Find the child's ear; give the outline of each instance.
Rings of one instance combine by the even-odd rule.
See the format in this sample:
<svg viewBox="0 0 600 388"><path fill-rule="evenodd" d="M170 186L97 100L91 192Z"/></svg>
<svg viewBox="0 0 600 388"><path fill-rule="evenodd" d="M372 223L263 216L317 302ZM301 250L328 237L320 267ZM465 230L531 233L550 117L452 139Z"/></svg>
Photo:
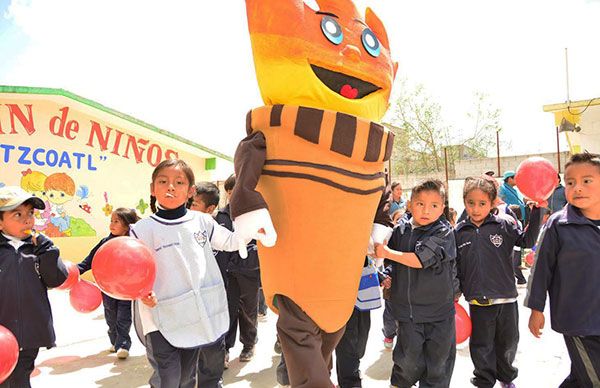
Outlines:
<svg viewBox="0 0 600 388"><path fill-rule="evenodd" d="M406 208L407 210L412 212L411 209L411 200L407 200Z"/></svg>
<svg viewBox="0 0 600 388"><path fill-rule="evenodd" d="M212 214L214 211L216 207L216 205L211 205L207 207L207 212L208 214Z"/></svg>
<svg viewBox="0 0 600 388"><path fill-rule="evenodd" d="M194 195L196 190L196 186L195 185L191 185L188 191L188 198L193 198Z"/></svg>

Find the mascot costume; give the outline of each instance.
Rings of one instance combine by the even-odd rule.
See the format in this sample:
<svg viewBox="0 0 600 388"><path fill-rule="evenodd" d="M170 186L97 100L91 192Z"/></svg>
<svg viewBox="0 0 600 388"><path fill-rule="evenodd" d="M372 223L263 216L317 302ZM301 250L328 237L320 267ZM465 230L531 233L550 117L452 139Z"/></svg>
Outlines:
<svg viewBox="0 0 600 388"><path fill-rule="evenodd" d="M392 228L386 211L387 199L384 165L392 153L393 134L377 122L385 113L397 65L390 58L388 38L382 22L369 8L362 17L351 0L245 0L257 78L265 106L250 110L246 120L247 135L235 152L235 169L237 180L230 203L236 231L242 239L259 239L259 257L263 289L269 307L279 314L277 327L292 387L330 387L329 370L331 355L353 310L365 255L370 241L382 242Z"/></svg>

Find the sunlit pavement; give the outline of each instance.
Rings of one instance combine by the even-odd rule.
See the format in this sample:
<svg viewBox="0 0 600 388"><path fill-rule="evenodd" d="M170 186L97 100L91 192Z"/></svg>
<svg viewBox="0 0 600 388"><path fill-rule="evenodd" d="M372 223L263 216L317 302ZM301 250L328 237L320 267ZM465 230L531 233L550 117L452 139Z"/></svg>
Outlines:
<svg viewBox="0 0 600 388"><path fill-rule="evenodd" d="M140 344L132 330L133 345L128 360L119 360L114 353L108 353L109 343L101 308L89 314L81 314L74 311L68 302L68 293L60 291L50 291L50 297L54 314L58 347L48 350L42 350L37 360L37 365L32 382L33 387L146 387L151 371L146 359L144 347ZM520 317L520 329L521 337L516 362L520 374L515 383L519 387L531 387L536 388L557 387L568 373L570 365L562 337L547 328L541 340L535 339L527 329L529 310L521 306L525 289L519 289ZM280 358L274 351L276 316L270 311L266 318L259 322L259 338L254 359L246 363L240 363L238 359L241 348L239 342L231 351L231 364L224 376L225 386L235 388L247 387L260 388L278 387L275 376L275 370ZM384 350L381 332L381 309L372 312L372 324L367 351L361 363L364 387L388 387L392 363L390 350ZM469 379L472 375L472 367L466 343L459 346L451 387L470 387ZM331 381L336 382L334 370ZM549 316L545 320L549 328Z"/></svg>

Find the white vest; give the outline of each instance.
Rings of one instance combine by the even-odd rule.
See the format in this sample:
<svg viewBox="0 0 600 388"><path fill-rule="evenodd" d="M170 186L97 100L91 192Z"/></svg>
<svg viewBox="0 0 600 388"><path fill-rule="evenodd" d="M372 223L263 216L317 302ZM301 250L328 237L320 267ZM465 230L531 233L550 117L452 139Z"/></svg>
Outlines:
<svg viewBox="0 0 600 388"><path fill-rule="evenodd" d="M229 317L227 301L223 280L212 250L232 251L237 249L235 235L225 228L217 224L210 215L189 210L183 217L173 220L168 220L153 215L136 223L131 229L132 236L137 237L155 252L157 271L153 289L159 302L153 309L136 302L139 310L143 335L158 330L172 346L182 348L190 348L213 343L225 334L229 327Z"/></svg>

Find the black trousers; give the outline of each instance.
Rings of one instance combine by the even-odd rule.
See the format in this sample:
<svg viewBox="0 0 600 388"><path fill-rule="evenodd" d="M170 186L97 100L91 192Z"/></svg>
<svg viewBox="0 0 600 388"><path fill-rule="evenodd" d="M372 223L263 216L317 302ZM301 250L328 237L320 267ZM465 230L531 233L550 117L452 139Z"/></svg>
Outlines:
<svg viewBox="0 0 600 388"><path fill-rule="evenodd" d="M349 320L346 325L346 329L335 350L336 358L336 369L339 388L347 388L362 387L359 369L360 367L360 359L364 356L371 324L370 311L361 311L355 308Z"/></svg>
<svg viewBox="0 0 600 388"><path fill-rule="evenodd" d="M151 388L195 388L199 349L197 348L190 349L176 348L169 343L159 331L154 331L146 335L146 349L151 364L155 369L154 373L150 380ZM220 363L223 364L223 358Z"/></svg>
<svg viewBox="0 0 600 388"><path fill-rule="evenodd" d="M225 344L223 338L216 343L209 346L204 346L199 349L197 381L199 388L222 388L222 378L224 369Z"/></svg>
<svg viewBox="0 0 600 388"><path fill-rule="evenodd" d="M131 346L131 339L129 334L132 324L131 305L131 301L118 300L102 293L105 319L108 326L108 335L111 343L115 348L117 350L122 348L129 350Z"/></svg>
<svg viewBox="0 0 600 388"><path fill-rule="evenodd" d="M573 388L596 387L600 387L600 336L584 336L574 337L564 336L565 341L571 362L571 370L570 374L563 382L559 388Z"/></svg>
<svg viewBox="0 0 600 388"><path fill-rule="evenodd" d="M227 300L229 309L230 325L225 341L225 346L227 351L235 345L238 324L240 329L240 341L244 346L244 348L250 348L254 346L257 340L257 317L258 291L260 279L259 270L246 272L228 272L227 290Z"/></svg>
<svg viewBox="0 0 600 388"><path fill-rule="evenodd" d="M384 301L383 324L382 330L384 337L388 338L392 338L396 337L397 326L397 322L393 316L392 311L391 313L392 307L390 301L386 299Z"/></svg>
<svg viewBox="0 0 600 388"><path fill-rule="evenodd" d="M518 369L512 365L515 358L519 340L518 321L518 309L517 302L512 303L484 306L470 305L470 314L472 322L472 332L469 344L471 358L475 368L472 383L478 387L492 388L497 380L504 383L511 383L518 376Z"/></svg>
<svg viewBox="0 0 600 388"><path fill-rule="evenodd" d="M410 388L418 382L420 388L437 387L435 388L449 387L456 356L456 347L455 318L453 316L441 321L424 323L404 322L398 322L397 342L393 352L393 358L394 364L391 377L391 385L402 388Z"/></svg>
<svg viewBox="0 0 600 388"><path fill-rule="evenodd" d="M0 384L0 388L30 388L30 376L34 369L35 360L39 352L39 348L32 349L24 349L19 352L17 364L9 377L4 382Z"/></svg>
<svg viewBox="0 0 600 388"><path fill-rule="evenodd" d="M521 269L522 261L521 251L513 250L513 266L515 278L517 279L519 285L520 284L526 284L526 280L523 274Z"/></svg>

